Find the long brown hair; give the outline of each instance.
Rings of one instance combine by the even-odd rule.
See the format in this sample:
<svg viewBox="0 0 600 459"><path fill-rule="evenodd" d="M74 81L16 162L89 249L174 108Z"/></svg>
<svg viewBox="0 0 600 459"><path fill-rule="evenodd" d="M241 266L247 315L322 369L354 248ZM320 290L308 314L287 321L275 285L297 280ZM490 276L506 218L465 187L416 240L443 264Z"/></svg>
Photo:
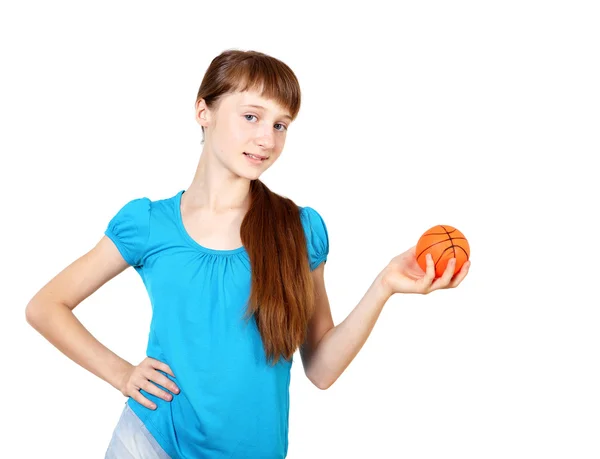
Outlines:
<svg viewBox="0 0 600 459"><path fill-rule="evenodd" d="M292 200L272 192L264 183L257 179L250 183L251 204L241 224L241 240L249 255L251 267L251 290L245 319L255 318L261 337L267 360L276 364L281 356L288 361L306 338L308 322L314 312L314 296L305 235L300 217L300 209ZM258 90L262 96L273 100L290 112L294 120L300 109L301 95L298 81L292 70L282 61L262 53L253 51L227 50L212 60L201 83L196 100L204 99L208 107L212 108L223 95L237 91Z"/></svg>

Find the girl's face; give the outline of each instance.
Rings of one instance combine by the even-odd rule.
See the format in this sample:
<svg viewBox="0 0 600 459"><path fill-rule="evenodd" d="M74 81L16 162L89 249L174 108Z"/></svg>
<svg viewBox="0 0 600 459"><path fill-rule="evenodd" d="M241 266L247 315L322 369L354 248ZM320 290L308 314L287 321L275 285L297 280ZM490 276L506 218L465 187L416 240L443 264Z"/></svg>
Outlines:
<svg viewBox="0 0 600 459"><path fill-rule="evenodd" d="M224 95L212 110L208 109L203 99L197 103L196 118L199 124L205 128L205 145L216 159L235 174L252 180L256 179L277 160L283 149L285 142L287 130L292 120L290 114L273 100L263 98L258 92L246 91Z"/></svg>

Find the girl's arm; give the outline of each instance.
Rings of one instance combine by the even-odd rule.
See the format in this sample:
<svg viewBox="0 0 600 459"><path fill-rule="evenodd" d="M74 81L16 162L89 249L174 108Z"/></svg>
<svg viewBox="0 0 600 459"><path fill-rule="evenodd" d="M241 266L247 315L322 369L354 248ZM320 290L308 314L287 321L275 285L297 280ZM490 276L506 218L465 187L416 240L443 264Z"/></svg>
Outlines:
<svg viewBox="0 0 600 459"><path fill-rule="evenodd" d="M324 262L313 271L316 299L316 309L309 325L309 331L307 339L300 351L306 375L316 387L323 390L327 389L338 379L358 353L363 346L371 332L386 302L392 296L383 282L382 273L377 277L358 304L343 322L335 326L333 322L324 282Z"/></svg>
<svg viewBox="0 0 600 459"><path fill-rule="evenodd" d="M170 400L170 396L148 381L152 379L177 393L177 387L167 378L153 369L160 369L172 375L170 368L165 364L147 358L137 367L121 358L98 341L81 323L72 312L74 308L107 282L123 271L129 266L123 258L114 244L108 237L104 236L94 248L67 267L42 288L30 301L26 308L26 321L59 350L76 363L113 386L125 395L129 395L149 408L154 408L152 404L136 390L135 385L140 386L149 392ZM147 379L143 379L143 374L148 375Z"/></svg>
<svg viewBox="0 0 600 459"><path fill-rule="evenodd" d="M387 300L395 293L427 294L439 289L456 288L467 275L470 265L470 261L464 264L459 273L454 274L454 261L450 261L442 277L436 279L433 260L428 255L426 273L417 264L414 247L393 258L384 270L380 272L356 307L351 312L344 321L334 327L324 281L324 262L312 272L315 288L316 310L309 324L307 339L300 350L306 375L319 389L327 389L334 383L350 364L363 346L374 327Z"/></svg>
<svg viewBox="0 0 600 459"><path fill-rule="evenodd" d="M132 365L115 354L99 342L81 323L72 312L74 308L108 281L129 267L111 240L104 235L97 245L90 251L72 263L52 279L31 299L26 308L26 321L59 350L72 360L119 390L124 375Z"/></svg>

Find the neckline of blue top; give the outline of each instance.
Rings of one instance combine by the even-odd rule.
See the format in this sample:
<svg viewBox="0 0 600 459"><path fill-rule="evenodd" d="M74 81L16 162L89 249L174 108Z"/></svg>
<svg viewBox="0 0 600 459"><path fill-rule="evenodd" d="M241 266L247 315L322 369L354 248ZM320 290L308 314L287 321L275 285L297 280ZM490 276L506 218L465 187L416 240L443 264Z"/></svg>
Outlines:
<svg viewBox="0 0 600 459"><path fill-rule="evenodd" d="M189 235L183 224L183 221L181 213L181 197L185 190L181 190L177 195L175 200L175 204L176 216L177 224L182 234L187 241L194 247L203 252L215 255L231 255L240 253L245 252L245 247L243 246L233 249L226 250L216 249L209 248L201 245Z"/></svg>

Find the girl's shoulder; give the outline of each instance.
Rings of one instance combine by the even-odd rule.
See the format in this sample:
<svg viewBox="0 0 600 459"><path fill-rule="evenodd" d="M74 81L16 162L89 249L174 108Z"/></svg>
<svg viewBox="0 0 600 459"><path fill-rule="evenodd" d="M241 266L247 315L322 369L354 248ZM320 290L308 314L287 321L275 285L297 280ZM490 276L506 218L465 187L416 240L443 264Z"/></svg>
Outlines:
<svg viewBox="0 0 600 459"><path fill-rule="evenodd" d="M324 219L318 211L312 207L308 206L299 206L300 212L300 216L306 237L310 261L310 267L312 271L324 261L326 261L329 251L329 237L327 227Z"/></svg>

